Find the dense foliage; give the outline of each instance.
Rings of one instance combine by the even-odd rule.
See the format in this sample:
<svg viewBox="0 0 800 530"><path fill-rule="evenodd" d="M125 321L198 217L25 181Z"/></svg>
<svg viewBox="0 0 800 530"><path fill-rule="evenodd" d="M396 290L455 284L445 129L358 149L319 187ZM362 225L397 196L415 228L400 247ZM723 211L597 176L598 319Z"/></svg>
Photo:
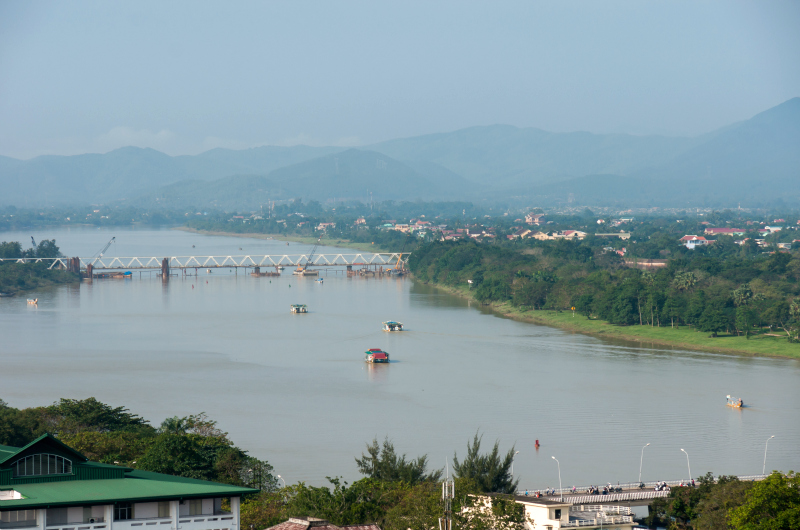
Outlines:
<svg viewBox="0 0 800 530"><path fill-rule="evenodd" d="M442 475L442 470L437 470L427 474L427 454L412 460L407 460L405 454L398 456L391 441L387 437L380 446L376 438L366 446L367 454L355 459L360 473L370 478L387 481L403 481L413 485L424 481L438 481Z"/></svg>
<svg viewBox="0 0 800 530"><path fill-rule="evenodd" d="M594 237L580 241L565 240L533 242L518 246L508 246L467 241L430 243L422 246L410 256L409 266L417 279L460 288L468 286L477 300L486 303L507 302L521 309L546 309L563 310L573 307L588 318L597 318L619 325L674 326L689 325L702 332L750 335L755 332L780 332L791 341L797 341L800 327L800 252L779 252L744 255L737 245L732 253L686 253L668 260L665 267L650 271L627 266L617 254L597 245Z"/></svg>
<svg viewBox="0 0 800 530"><path fill-rule="evenodd" d="M50 433L94 461L118 464L144 470L260 488L266 492L277 488L277 480L272 474L272 467L266 462L253 458L234 445L227 435L216 427L216 423L202 414L181 418L169 418L158 428L154 428L145 420L122 407L112 407L93 398L83 400L63 399L49 406L21 409L12 408L0 399L0 445L23 446L42 434Z"/></svg>
<svg viewBox="0 0 800 530"><path fill-rule="evenodd" d="M786 475L775 471L764 480L757 482L742 482L735 477L721 476L715 479L710 472L698 480L697 487L676 487L671 489L668 497L654 500L651 506L649 516L644 520L651 528L662 526L673 530L800 530L800 477L791 471Z"/></svg>
<svg viewBox="0 0 800 530"><path fill-rule="evenodd" d="M55 283L63 283L76 282L80 279L78 275L64 270L49 269L51 262L31 263L17 263L13 261L0 261L0 293L14 293L20 291L31 290ZM54 258L62 256L55 240L40 240L37 246L24 250L19 242L0 242L0 259L6 260L24 258Z"/></svg>

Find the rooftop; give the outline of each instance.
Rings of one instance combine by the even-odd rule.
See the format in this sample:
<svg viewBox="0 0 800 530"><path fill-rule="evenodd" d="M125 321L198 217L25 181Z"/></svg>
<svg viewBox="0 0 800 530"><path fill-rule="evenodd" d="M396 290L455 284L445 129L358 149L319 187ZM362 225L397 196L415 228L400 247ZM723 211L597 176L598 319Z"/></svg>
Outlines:
<svg viewBox="0 0 800 530"><path fill-rule="evenodd" d="M31 509L39 507L69 506L128 502L238 496L259 491L255 489L183 477L168 475L90 461L49 434L45 434L22 448L0 446L0 487L6 494L0 497L0 509ZM63 468L52 474L38 472L22 476L15 475L16 462L41 455L70 459L70 465L65 473Z"/></svg>

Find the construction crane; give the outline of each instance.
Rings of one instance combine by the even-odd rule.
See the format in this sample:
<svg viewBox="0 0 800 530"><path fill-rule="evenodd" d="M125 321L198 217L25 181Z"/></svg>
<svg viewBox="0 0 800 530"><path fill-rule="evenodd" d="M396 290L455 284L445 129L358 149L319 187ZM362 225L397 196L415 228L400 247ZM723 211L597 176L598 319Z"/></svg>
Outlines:
<svg viewBox="0 0 800 530"><path fill-rule="evenodd" d="M111 244L115 242L115 237L112 237L99 253L95 256L98 258L102 258L105 252L107 251Z"/></svg>
<svg viewBox="0 0 800 530"><path fill-rule="evenodd" d="M302 267L298 264L297 269L292 274L298 275L302 275L306 274L306 270L308 266L312 261L314 255L318 246L319 246L322 237L321 235L315 244L311 252L308 257L306 263Z"/></svg>
<svg viewBox="0 0 800 530"><path fill-rule="evenodd" d="M412 234L408 234L405 240L396 264L394 268L392 269L394 270L396 274L400 274L404 269L404 267L401 268L402 258L404 251L405 248L411 235Z"/></svg>

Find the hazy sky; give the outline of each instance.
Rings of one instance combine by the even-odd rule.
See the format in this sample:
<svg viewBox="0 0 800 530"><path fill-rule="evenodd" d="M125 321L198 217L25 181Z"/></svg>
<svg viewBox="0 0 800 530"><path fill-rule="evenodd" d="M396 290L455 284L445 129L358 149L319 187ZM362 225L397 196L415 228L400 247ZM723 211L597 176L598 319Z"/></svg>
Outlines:
<svg viewBox="0 0 800 530"><path fill-rule="evenodd" d="M0 6L0 154L20 158L46 154L105 152L124 145L152 147L170 154L194 154L213 147L243 148L267 144L362 145L387 139L500 123L558 131L624 132L636 134L694 135L739 121L800 94L800 1L622 1L384 2L368 1L302 2L88 2L1 1Z"/></svg>

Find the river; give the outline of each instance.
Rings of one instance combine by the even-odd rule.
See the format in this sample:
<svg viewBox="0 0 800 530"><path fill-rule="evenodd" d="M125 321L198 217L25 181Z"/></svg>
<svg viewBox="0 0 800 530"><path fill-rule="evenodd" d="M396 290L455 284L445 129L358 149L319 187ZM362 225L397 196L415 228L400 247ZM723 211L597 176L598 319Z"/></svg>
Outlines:
<svg viewBox="0 0 800 530"><path fill-rule="evenodd" d="M551 456L559 458L564 486L637 481L643 445L642 480L676 480L688 477L686 450L694 478L706 472L743 475L761 473L766 439L770 436L766 470L800 470L800 361L709 354L605 340L504 318L464 300L406 278L367 278L328 274L322 284L286 273L281 278L259 278L217 270L208 275L201 270L199 276L175 277L164 283L154 276L135 274L131 280L97 280L28 294L39 299L38 307L28 306L24 296L0 299L0 397L15 407L47 405L62 397L95 398L115 406L123 405L157 425L166 417L206 412L241 447L272 464L288 483L324 484L326 475L358 479L354 459L374 437L392 439L397 450L412 457L426 453L434 468L465 454L467 442L479 429L487 449L499 438L501 451L516 447L514 471L524 488L558 487L558 469ZM54 238L66 256L93 256L115 235L107 256L282 254L309 251L309 245L237 237L207 236L173 230L59 229L0 233L0 241ZM390 351L392 364L366 365L363 352L374 346ZM403 321L408 331L390 334L381 331L382 320ZM739 411L725 406L726 393L743 398L747 407ZM310 314L289 314L291 303L307 303Z"/></svg>

